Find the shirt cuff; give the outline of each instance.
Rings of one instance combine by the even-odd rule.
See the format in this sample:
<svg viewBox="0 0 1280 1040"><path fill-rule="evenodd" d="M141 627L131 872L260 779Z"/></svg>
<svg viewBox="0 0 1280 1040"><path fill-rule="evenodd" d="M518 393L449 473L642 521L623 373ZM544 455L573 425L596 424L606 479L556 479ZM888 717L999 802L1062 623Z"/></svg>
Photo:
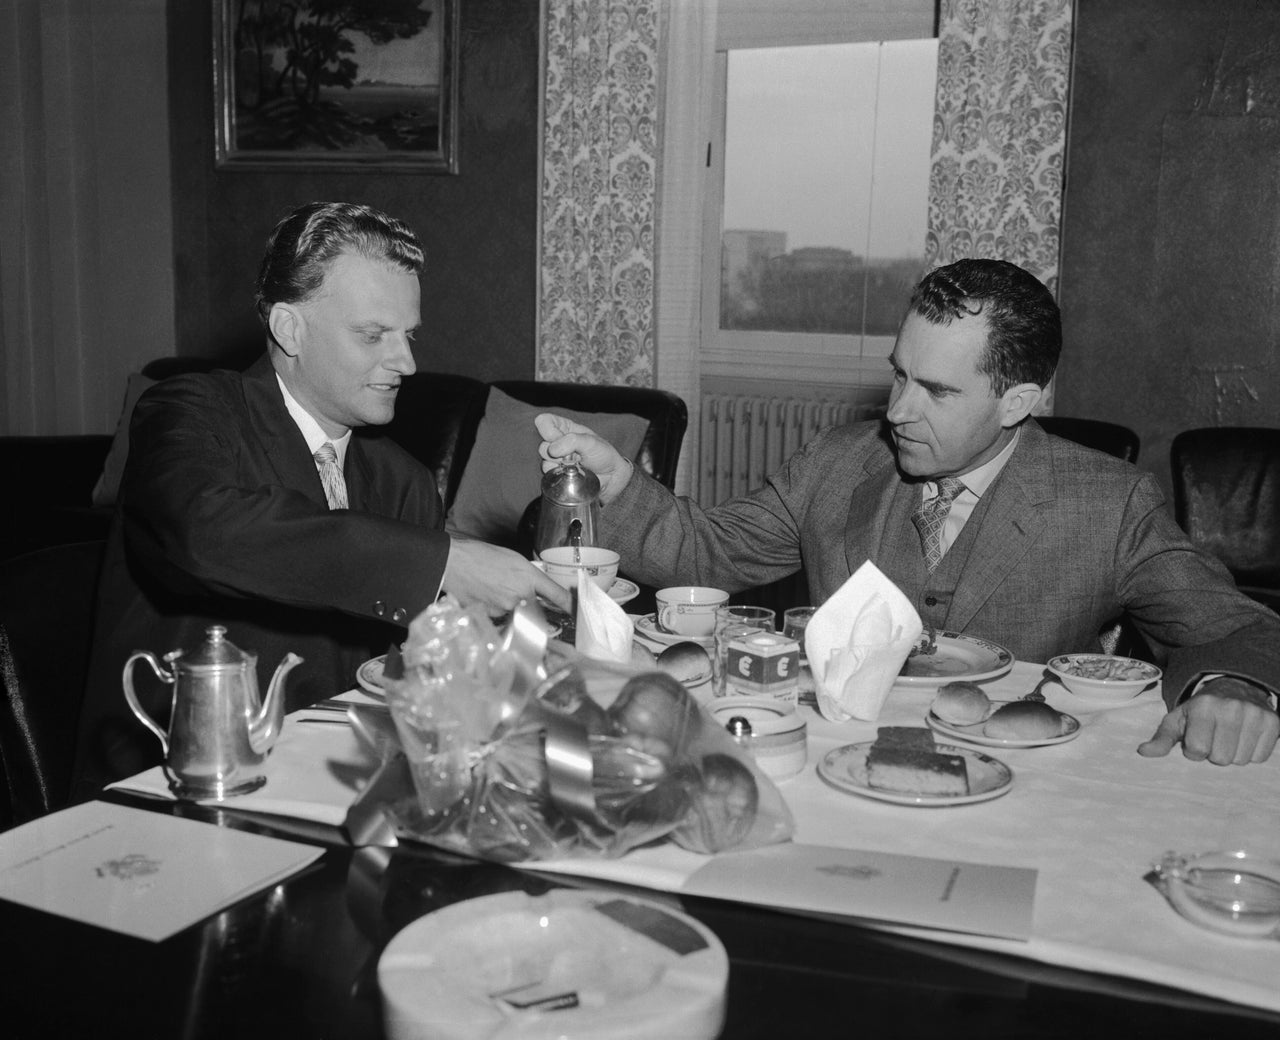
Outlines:
<svg viewBox="0 0 1280 1040"><path fill-rule="evenodd" d="M1206 684L1219 678L1228 677L1236 678L1260 689L1267 695L1269 706L1273 711L1277 710L1279 698L1276 692L1248 678L1227 673L1213 673L1201 676L1188 693L1183 696L1179 703L1183 703L1198 694Z"/></svg>

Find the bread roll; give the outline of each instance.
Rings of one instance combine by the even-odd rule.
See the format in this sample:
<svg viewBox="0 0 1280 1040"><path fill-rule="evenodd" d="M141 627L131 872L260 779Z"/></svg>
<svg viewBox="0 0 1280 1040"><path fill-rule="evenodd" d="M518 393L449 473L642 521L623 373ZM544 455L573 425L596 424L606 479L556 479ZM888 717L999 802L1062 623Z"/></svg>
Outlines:
<svg viewBox="0 0 1280 1040"><path fill-rule="evenodd" d="M691 641L682 641L669 646L658 655L656 663L658 667L677 678L688 687L698 686L711 678L711 662L707 651L700 645Z"/></svg>
<svg viewBox="0 0 1280 1040"><path fill-rule="evenodd" d="M1062 734L1063 720L1061 714L1044 702L1038 701L1016 701L1003 705L994 712L983 727L984 735L996 739L1031 740L1054 738Z"/></svg>
<svg viewBox="0 0 1280 1040"><path fill-rule="evenodd" d="M931 710L937 718L951 725L969 725L981 722L986 718L991 708L991 702L986 693L975 683L964 681L956 681L941 685L931 705Z"/></svg>

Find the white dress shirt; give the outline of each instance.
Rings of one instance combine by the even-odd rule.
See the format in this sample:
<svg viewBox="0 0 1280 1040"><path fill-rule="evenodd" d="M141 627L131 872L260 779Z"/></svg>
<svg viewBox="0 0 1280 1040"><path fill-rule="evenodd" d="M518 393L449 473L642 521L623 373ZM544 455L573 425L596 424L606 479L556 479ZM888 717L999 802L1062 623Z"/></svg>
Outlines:
<svg viewBox="0 0 1280 1040"><path fill-rule="evenodd" d="M346 452L352 433L350 429L340 438L333 438L326 434L315 419L297 401L289 391L277 372L276 376L287 410L306 440L308 451L313 455L326 441L333 444L339 469L344 469Z"/></svg>
<svg viewBox="0 0 1280 1040"><path fill-rule="evenodd" d="M964 482L964 489L953 501L949 512L943 523L941 535L941 542L944 555L954 543L982 497L1007 463L1018 443L1022 431L1019 426L1010 442L999 454L973 470L957 476ZM939 491L937 481L927 481L924 486L922 503L927 504L937 497Z"/></svg>

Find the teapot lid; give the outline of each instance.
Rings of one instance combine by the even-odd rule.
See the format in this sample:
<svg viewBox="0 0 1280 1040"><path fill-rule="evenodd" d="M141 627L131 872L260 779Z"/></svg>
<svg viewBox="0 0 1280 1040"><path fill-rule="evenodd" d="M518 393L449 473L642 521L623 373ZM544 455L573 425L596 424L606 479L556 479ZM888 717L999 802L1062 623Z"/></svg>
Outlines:
<svg viewBox="0 0 1280 1040"><path fill-rule="evenodd" d="M214 625L206 629L207 638L199 647L189 652L178 652L172 656L178 666L186 667L241 665L256 658L244 652L226 639L226 626Z"/></svg>
<svg viewBox="0 0 1280 1040"><path fill-rule="evenodd" d="M580 456L576 453L571 453L564 458L561 465L545 474L542 483L542 493L549 500L562 505L575 505L593 503L599 498L601 487L599 479L592 471L581 466L579 462Z"/></svg>

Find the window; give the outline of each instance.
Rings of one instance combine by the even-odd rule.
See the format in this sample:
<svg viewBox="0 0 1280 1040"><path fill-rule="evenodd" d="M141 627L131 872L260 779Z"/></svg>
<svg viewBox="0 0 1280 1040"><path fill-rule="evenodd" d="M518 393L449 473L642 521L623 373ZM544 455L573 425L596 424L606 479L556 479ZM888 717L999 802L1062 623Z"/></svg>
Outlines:
<svg viewBox="0 0 1280 1040"><path fill-rule="evenodd" d="M722 120L710 152L710 186L705 227L702 365L704 376L782 379L864 387L889 386L887 356L912 287L923 272L937 49L936 38L726 50L719 53L717 110Z"/></svg>

